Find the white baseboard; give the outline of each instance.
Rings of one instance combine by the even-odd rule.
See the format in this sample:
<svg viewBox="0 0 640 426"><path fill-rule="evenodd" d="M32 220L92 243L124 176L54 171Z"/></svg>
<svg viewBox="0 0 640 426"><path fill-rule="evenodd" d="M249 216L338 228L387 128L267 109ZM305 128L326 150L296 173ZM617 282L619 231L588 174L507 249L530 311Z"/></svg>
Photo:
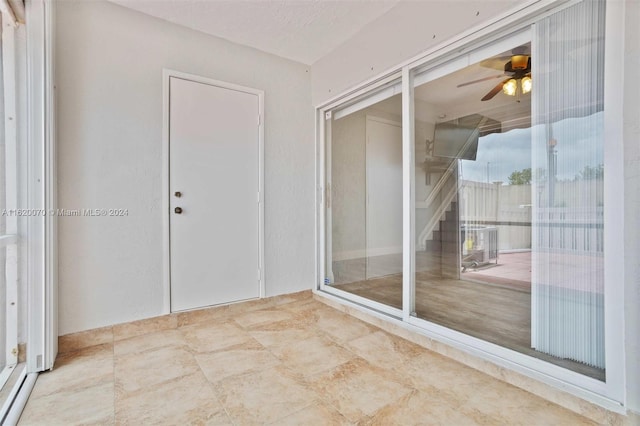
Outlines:
<svg viewBox="0 0 640 426"><path fill-rule="evenodd" d="M356 259L360 259L368 257L389 255L396 254L402 254L402 246L396 247L387 247L371 249L363 249L347 251L335 252L333 254L333 261L339 261Z"/></svg>

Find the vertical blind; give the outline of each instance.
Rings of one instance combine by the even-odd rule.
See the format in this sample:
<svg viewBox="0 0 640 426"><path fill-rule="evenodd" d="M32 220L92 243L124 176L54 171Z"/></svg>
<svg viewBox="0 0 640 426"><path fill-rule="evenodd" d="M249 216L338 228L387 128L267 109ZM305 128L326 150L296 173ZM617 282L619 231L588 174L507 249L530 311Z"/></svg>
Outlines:
<svg viewBox="0 0 640 426"><path fill-rule="evenodd" d="M535 25L532 62L534 86L532 112L533 125L532 144L532 165L533 173L532 198L532 347L539 351L604 369L604 317L603 176L604 172L603 151L604 139L603 128L604 35L605 1L586 0L544 19Z"/></svg>

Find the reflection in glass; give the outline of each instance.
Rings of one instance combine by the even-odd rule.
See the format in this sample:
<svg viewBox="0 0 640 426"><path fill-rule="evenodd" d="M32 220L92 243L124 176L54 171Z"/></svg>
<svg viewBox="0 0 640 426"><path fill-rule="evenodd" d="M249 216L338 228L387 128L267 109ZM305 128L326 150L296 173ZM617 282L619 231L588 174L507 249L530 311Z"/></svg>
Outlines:
<svg viewBox="0 0 640 426"><path fill-rule="evenodd" d="M603 175L603 62L604 2L582 2L536 24L533 41L430 81L428 71L415 73L414 97L416 146L415 193L416 270L415 275L415 316L601 380L605 378L604 364Z"/></svg>
<svg viewBox="0 0 640 426"><path fill-rule="evenodd" d="M402 125L400 83L396 81L381 88L374 93L332 111L325 123L327 154L326 247L326 274L325 283L337 288L395 308L402 308Z"/></svg>
<svg viewBox="0 0 640 426"><path fill-rule="evenodd" d="M536 26L535 35L541 57L548 58L549 66L540 69L540 84L547 89L540 93L533 112L535 127L532 143L534 168L540 172L534 175L535 195L533 199L532 244L532 346L538 351L603 371L605 366L604 333L604 213L603 180L605 171L603 158L604 136L603 106L604 94L604 2L585 1L544 20Z"/></svg>

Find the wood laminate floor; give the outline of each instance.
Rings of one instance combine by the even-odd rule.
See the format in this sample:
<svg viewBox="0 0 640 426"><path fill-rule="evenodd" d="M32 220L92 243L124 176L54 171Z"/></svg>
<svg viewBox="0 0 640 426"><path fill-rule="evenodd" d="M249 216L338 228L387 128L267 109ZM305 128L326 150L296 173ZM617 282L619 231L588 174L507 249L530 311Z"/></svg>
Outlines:
<svg viewBox="0 0 640 426"><path fill-rule="evenodd" d="M443 278L429 272L418 272L416 276L416 313L418 317L455 330L546 361L600 380L605 380L604 370L595 368L573 361L554 357L537 351L531 348L531 293L526 289L485 283ZM389 276L337 285L336 288L397 308L402 308L402 274L394 274Z"/></svg>

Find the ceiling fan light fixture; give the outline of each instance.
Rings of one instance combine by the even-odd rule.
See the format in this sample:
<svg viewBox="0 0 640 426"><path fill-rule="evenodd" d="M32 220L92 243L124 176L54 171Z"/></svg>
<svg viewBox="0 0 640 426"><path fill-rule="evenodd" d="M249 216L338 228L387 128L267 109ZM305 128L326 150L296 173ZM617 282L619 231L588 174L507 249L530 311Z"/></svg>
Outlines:
<svg viewBox="0 0 640 426"><path fill-rule="evenodd" d="M532 81L531 77L527 76L526 76L521 79L522 92L524 94L526 94L532 91Z"/></svg>
<svg viewBox="0 0 640 426"><path fill-rule="evenodd" d="M511 59L511 65L512 69L517 70L523 70L527 68L529 56L525 55L513 55Z"/></svg>
<svg viewBox="0 0 640 426"><path fill-rule="evenodd" d="M514 96L516 95L517 87L517 81L514 79L509 79L508 81L504 83L503 88L503 93L509 96Z"/></svg>

